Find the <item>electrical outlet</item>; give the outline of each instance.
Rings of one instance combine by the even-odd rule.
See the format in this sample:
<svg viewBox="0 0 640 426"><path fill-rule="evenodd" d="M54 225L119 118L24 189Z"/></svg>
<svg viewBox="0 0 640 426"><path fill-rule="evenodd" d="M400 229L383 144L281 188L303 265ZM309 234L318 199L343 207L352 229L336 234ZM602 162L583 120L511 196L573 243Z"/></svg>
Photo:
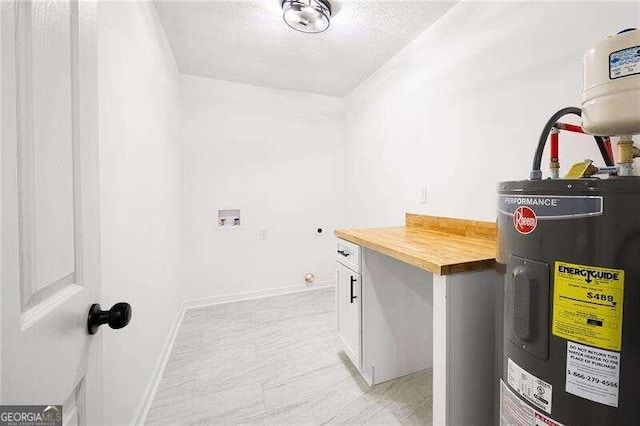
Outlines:
<svg viewBox="0 0 640 426"><path fill-rule="evenodd" d="M258 238L261 240L266 240L267 238L267 234L266 229L258 229Z"/></svg>
<svg viewBox="0 0 640 426"><path fill-rule="evenodd" d="M421 187L419 191L419 202L422 203L427 203L427 187L425 186L423 187Z"/></svg>

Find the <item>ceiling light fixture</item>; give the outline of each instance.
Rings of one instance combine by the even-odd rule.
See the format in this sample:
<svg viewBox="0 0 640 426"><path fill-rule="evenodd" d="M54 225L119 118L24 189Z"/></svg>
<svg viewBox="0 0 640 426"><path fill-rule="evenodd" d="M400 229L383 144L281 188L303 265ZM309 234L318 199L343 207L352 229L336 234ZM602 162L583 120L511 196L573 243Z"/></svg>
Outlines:
<svg viewBox="0 0 640 426"><path fill-rule="evenodd" d="M289 27L295 30L306 33L319 33L327 30L330 24L331 11L331 7L329 2L325 0L282 0L283 17L285 22Z"/></svg>

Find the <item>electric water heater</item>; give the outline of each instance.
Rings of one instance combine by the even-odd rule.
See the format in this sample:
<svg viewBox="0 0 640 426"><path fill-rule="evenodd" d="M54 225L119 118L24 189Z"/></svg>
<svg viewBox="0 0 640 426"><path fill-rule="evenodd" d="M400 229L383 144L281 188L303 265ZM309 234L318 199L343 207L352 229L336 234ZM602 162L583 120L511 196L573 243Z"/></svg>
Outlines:
<svg viewBox="0 0 640 426"><path fill-rule="evenodd" d="M498 185L498 240L497 267L499 272L497 326L496 422L505 425L640 425L640 178L635 176L633 160L640 152L633 144L632 134L640 133L640 30L626 30L597 44L584 57L584 87L582 109L568 107L553 115L542 131L529 180L503 182ZM559 178L558 136L563 130L593 135L605 163L601 165L590 160L574 165L564 178ZM550 167L558 178L542 179L541 159L548 137L552 140ZM582 116L582 127L560 121L566 115ZM615 156L611 143L616 140L619 152Z"/></svg>

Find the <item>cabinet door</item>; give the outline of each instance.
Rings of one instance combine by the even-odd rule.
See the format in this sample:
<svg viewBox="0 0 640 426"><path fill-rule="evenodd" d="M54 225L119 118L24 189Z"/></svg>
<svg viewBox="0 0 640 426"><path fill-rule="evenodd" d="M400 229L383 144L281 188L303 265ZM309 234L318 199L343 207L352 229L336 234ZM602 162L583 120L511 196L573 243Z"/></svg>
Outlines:
<svg viewBox="0 0 640 426"><path fill-rule="evenodd" d="M361 301L361 275L352 271L341 264L337 263L337 304L338 336L345 352L349 357L357 368L361 368Z"/></svg>

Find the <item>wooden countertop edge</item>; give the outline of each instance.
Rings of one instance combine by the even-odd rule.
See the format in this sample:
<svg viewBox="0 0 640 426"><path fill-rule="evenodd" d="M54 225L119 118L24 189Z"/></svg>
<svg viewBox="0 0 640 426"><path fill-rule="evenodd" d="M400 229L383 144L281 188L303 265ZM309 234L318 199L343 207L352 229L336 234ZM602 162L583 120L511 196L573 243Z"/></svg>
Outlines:
<svg viewBox="0 0 640 426"><path fill-rule="evenodd" d="M414 256L377 243L370 240L359 238L351 234L346 230L338 229L333 234L337 237L346 240L358 245L381 253L406 263L439 275L446 275L492 269L495 267L495 258L476 259L472 259L462 262L443 264L438 264L427 260L421 257ZM477 239L468 237L471 243L477 243ZM388 229L397 228L403 228L401 227L391 227ZM434 231L424 231L428 233Z"/></svg>
<svg viewBox="0 0 640 426"><path fill-rule="evenodd" d="M334 233L337 237L351 242L358 245L381 253L396 259L436 274L443 275L443 269L441 266L417 257L402 253L394 249L366 240L359 238L348 233L343 230L336 230Z"/></svg>

